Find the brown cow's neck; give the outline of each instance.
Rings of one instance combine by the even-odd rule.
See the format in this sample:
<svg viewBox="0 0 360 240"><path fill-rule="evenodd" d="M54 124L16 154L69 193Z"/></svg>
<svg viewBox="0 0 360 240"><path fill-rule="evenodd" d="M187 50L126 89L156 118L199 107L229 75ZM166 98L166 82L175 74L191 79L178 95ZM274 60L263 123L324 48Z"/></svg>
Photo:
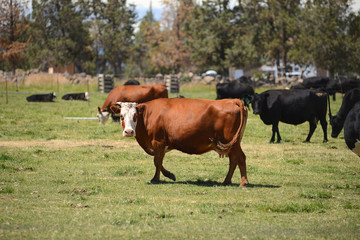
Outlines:
<svg viewBox="0 0 360 240"><path fill-rule="evenodd" d="M151 152L151 140L148 135L146 129L144 122L144 120L142 116L141 116L137 118L137 122L138 121L136 128L136 139L139 144L149 155L153 155L154 153L155 152Z"/></svg>

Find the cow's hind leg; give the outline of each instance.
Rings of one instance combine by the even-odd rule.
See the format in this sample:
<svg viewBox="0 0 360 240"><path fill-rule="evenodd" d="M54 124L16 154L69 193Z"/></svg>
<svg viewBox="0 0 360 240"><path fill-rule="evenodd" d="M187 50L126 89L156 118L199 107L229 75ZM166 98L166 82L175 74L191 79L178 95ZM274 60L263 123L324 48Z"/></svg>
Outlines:
<svg viewBox="0 0 360 240"><path fill-rule="evenodd" d="M303 142L310 142L310 140L317 126L315 120L313 121L309 121L310 128L309 133L305 141Z"/></svg>
<svg viewBox="0 0 360 240"><path fill-rule="evenodd" d="M278 122L277 122L273 124L272 127L272 136L270 142L270 143L274 143L275 139L275 133L277 136L277 143L280 143L281 142L281 138L278 127Z"/></svg>
<svg viewBox="0 0 360 240"><path fill-rule="evenodd" d="M238 164L240 169L241 177L241 182L240 186L244 186L248 184L249 184L247 177L246 162L246 156L241 147L240 145L239 148L239 153Z"/></svg>
<svg viewBox="0 0 360 240"><path fill-rule="evenodd" d="M238 157L236 152L232 150L229 155L229 168L228 173L223 183L224 185L228 185L231 184L231 180L235 169L238 164L238 160L237 159Z"/></svg>
<svg viewBox="0 0 360 240"><path fill-rule="evenodd" d="M327 123L325 118L321 119L320 121L323 131L324 135L324 139L323 141L324 143L328 142L327 133Z"/></svg>
<svg viewBox="0 0 360 240"><path fill-rule="evenodd" d="M239 144L238 146L234 146L234 147L229 154L230 165L229 166L229 170L224 182L224 184L231 184L231 180L235 169L237 164L239 166L241 175L241 186L246 186L244 185L248 184L246 168L246 157Z"/></svg>

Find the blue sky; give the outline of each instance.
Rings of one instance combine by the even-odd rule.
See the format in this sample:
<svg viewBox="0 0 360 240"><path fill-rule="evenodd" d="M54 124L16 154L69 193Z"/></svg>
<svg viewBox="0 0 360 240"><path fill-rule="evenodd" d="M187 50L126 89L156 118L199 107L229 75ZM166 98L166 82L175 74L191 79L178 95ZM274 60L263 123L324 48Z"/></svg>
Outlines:
<svg viewBox="0 0 360 240"><path fill-rule="evenodd" d="M161 16L162 11L163 7L161 1L161 0L129 0L127 1L129 4L132 3L136 5L136 11L138 14L139 21L143 16L144 16L149 9L150 7L150 1L152 2L152 9L156 20L160 20L159 19Z"/></svg>

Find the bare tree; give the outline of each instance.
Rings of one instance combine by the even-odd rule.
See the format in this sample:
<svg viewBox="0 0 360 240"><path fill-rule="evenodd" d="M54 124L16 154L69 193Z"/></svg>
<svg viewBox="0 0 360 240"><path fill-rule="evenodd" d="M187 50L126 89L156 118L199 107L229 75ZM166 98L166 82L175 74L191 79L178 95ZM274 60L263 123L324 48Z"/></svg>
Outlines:
<svg viewBox="0 0 360 240"><path fill-rule="evenodd" d="M26 20L25 15L25 6L18 0L0 0L0 60L10 63L13 75L14 75L17 63L22 62L24 56L23 55L28 45L30 40L30 36L26 36L27 29L30 27Z"/></svg>

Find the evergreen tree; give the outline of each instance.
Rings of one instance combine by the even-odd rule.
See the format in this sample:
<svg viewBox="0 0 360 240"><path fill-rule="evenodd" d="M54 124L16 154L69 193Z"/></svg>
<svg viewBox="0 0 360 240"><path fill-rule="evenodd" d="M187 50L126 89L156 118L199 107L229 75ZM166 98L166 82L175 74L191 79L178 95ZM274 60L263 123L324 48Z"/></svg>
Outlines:
<svg viewBox="0 0 360 240"><path fill-rule="evenodd" d="M101 20L103 21L103 25L101 27L102 33L100 37L100 41L103 48L104 56L107 61L110 65L114 72L112 73L122 75L122 67L126 60L129 56L133 43L134 29L134 25L136 20L135 5L131 4L127 6L127 0L108 0L105 4L105 8L101 16Z"/></svg>
<svg viewBox="0 0 360 240"><path fill-rule="evenodd" d="M232 26L230 31L233 42L231 47L226 50L227 67L237 66L235 67L256 67L260 65L265 58L266 52L264 45L264 30L257 17L261 14L262 7L259 1L248 1L246 3L239 1L239 5L235 6L233 10Z"/></svg>
<svg viewBox="0 0 360 240"><path fill-rule="evenodd" d="M349 56L348 62L348 66L349 70L360 75L360 23L360 10L356 13L358 14L352 13L349 16L349 30L347 36L347 37L349 44L349 52L351 53Z"/></svg>
<svg viewBox="0 0 360 240"><path fill-rule="evenodd" d="M229 1L225 0L204 0L201 5L195 5L191 13L191 17L185 26L186 31L190 38L186 41L187 47L191 49L191 58L197 67L203 70L209 69L213 69L223 74L227 74L228 63L226 57L226 50L232 46L231 30L232 26L232 12L229 8Z"/></svg>
<svg viewBox="0 0 360 240"><path fill-rule="evenodd" d="M70 0L33 0L32 4L33 8L31 30L33 37L29 51L29 55L31 56L33 66L38 66L45 68L51 65L54 66L59 66L74 63L78 70L80 71L84 70L84 63L91 59L91 43L88 28L84 23L84 17L77 9L76 5Z"/></svg>
<svg viewBox="0 0 360 240"><path fill-rule="evenodd" d="M313 56L317 67L321 67L329 70L330 76L334 77L336 73L343 73L352 68L348 65L352 60L351 56L357 51L350 46L356 47L356 43L353 45L353 39L348 35L350 28L349 8L350 4L350 0L323 0L321 1L307 1L306 6L306 11L308 12L307 25L307 31L311 34L307 35L310 39Z"/></svg>
<svg viewBox="0 0 360 240"><path fill-rule="evenodd" d="M265 46L268 51L269 59L275 59L279 67L280 64L280 59L285 69L281 72L285 73L287 65L288 59L288 53L293 46L293 41L296 37L298 32L298 17L300 14L300 0L267 0L265 2L265 6L260 16L259 16L261 20L264 24L265 29L264 40L266 44Z"/></svg>

